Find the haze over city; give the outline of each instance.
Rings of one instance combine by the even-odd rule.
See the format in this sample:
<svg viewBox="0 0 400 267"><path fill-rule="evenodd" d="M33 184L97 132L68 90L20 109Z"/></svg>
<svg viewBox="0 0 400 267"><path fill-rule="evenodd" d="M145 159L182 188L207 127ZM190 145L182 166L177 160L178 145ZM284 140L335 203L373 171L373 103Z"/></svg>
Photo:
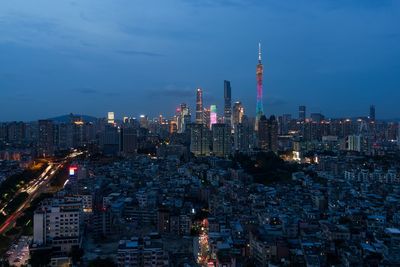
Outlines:
<svg viewBox="0 0 400 267"><path fill-rule="evenodd" d="M186 102L194 110L195 88L202 87L204 94L204 101L207 105L216 104L221 114L223 106L222 98L223 80L231 80L233 101L242 101L249 115L254 116L256 103L255 76L258 42L262 41L264 73L264 110L267 115L287 113L297 114L298 105L307 105L309 112L320 112L329 117L367 116L369 104L377 107L377 117L391 119L399 117L397 102L400 96L400 53L398 47L400 39L400 2L384 0L327 1L296 0L284 1L230 0L198 1L179 0L167 1L44 1L3 1L0 5L0 108L0 121L22 120L27 121L73 113L104 117L107 111L113 110L118 117L143 114L171 116L179 103Z"/></svg>

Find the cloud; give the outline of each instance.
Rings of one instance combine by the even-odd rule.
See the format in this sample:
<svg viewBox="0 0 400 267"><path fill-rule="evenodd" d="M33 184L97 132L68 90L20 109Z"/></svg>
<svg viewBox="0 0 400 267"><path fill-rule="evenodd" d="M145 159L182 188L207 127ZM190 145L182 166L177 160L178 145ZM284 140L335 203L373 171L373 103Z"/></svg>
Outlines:
<svg viewBox="0 0 400 267"><path fill-rule="evenodd" d="M116 52L120 54L128 55L133 56L139 56L156 57L162 57L166 55L152 52L145 51L131 50L117 50Z"/></svg>

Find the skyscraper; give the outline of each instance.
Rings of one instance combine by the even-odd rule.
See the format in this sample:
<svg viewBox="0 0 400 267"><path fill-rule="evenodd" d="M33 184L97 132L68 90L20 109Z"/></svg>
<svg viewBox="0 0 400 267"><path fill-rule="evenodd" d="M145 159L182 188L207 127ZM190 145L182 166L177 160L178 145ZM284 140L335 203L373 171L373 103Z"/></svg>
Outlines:
<svg viewBox="0 0 400 267"><path fill-rule="evenodd" d="M212 125L217 123L217 110L216 105L211 105L210 108L210 128L212 128Z"/></svg>
<svg viewBox="0 0 400 267"><path fill-rule="evenodd" d="M231 127L232 108L231 103L231 88L230 81L224 80L224 123Z"/></svg>
<svg viewBox="0 0 400 267"><path fill-rule="evenodd" d="M229 156L231 152L231 130L230 126L224 123L219 123L212 125L212 132L213 148L213 152L216 156L223 157Z"/></svg>
<svg viewBox="0 0 400 267"><path fill-rule="evenodd" d="M306 118L306 106L299 106L299 121L304 122Z"/></svg>
<svg viewBox="0 0 400 267"><path fill-rule="evenodd" d="M198 88L196 94L196 123L201 124L203 124L203 104L202 89L200 88Z"/></svg>
<svg viewBox="0 0 400 267"><path fill-rule="evenodd" d="M146 115L140 115L140 121L139 119L140 125L140 127L143 128L148 129L149 125L148 116Z"/></svg>
<svg viewBox="0 0 400 267"><path fill-rule="evenodd" d="M250 142L250 138L252 131L253 127L251 126L249 121L245 114L242 118L241 122L236 125L235 124L234 141L235 150L242 152L247 152L249 149Z"/></svg>
<svg viewBox="0 0 400 267"><path fill-rule="evenodd" d="M115 120L115 117L114 112L108 112L107 121L109 124L114 124Z"/></svg>
<svg viewBox="0 0 400 267"><path fill-rule="evenodd" d="M203 113L203 124L209 129L211 129L210 116L211 111L210 108L206 108L208 107L204 108Z"/></svg>
<svg viewBox="0 0 400 267"><path fill-rule="evenodd" d="M291 114L284 114L281 116L279 116L278 121L278 132L280 135L284 135L288 134L289 129L292 118L291 119Z"/></svg>
<svg viewBox="0 0 400 267"><path fill-rule="evenodd" d="M233 108L233 124L234 126L242 122L242 119L244 115L244 108L241 102L238 101L234 103Z"/></svg>
<svg viewBox="0 0 400 267"><path fill-rule="evenodd" d="M264 150L276 152L278 151L278 124L276 119L275 116L271 116L268 120L264 114L260 119L259 124L258 139L259 143L259 147Z"/></svg>
<svg viewBox="0 0 400 267"><path fill-rule="evenodd" d="M137 132L135 128L131 127L125 127L121 129L121 138L122 136L121 146L122 152L126 155L135 153L137 148Z"/></svg>
<svg viewBox="0 0 400 267"><path fill-rule="evenodd" d="M257 98L256 111L256 115L255 130L258 131L258 125L260 118L264 113L263 108L263 66L261 60L261 43L259 43L258 63L256 69L257 90Z"/></svg>
<svg viewBox="0 0 400 267"><path fill-rule="evenodd" d="M41 157L45 157L52 156L54 153L54 129L53 122L50 120L39 120L38 125L38 131L39 129L38 138L38 155Z"/></svg>
<svg viewBox="0 0 400 267"><path fill-rule="evenodd" d="M205 127L205 125L196 123L197 124L191 124L190 128L191 130L191 136L190 151L196 156L201 156L208 155L210 151L210 130Z"/></svg>
<svg viewBox="0 0 400 267"><path fill-rule="evenodd" d="M109 124L107 125L106 125L103 131L101 136L100 143L102 150L102 152L106 155L113 155L113 156L118 154L120 149L120 130L117 126Z"/></svg>
<svg viewBox="0 0 400 267"><path fill-rule="evenodd" d="M375 121L375 106L373 105L370 106L369 114L369 118L371 121Z"/></svg>
<svg viewBox="0 0 400 267"><path fill-rule="evenodd" d="M185 132L187 124L190 123L190 119L191 119L190 115L190 111L189 108L186 103L182 103L179 109L177 109L177 120L178 126L177 124L178 129L178 133L182 133Z"/></svg>

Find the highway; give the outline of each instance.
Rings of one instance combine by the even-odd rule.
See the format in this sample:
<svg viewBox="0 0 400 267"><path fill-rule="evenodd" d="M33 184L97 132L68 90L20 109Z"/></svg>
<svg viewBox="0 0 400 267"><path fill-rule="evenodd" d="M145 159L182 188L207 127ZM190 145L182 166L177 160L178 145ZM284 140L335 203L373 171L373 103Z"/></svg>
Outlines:
<svg viewBox="0 0 400 267"><path fill-rule="evenodd" d="M35 179L31 181L28 185L18 191L16 195L22 192L26 192L30 195L28 197L13 214L7 215L9 216L5 222L0 226L0 235L7 231L11 227L12 227L17 219L30 204L34 199L47 190L47 186L48 184L60 168L62 168L70 160L83 153L82 152L75 151L69 155L61 160L61 162L57 163L53 162L49 162L49 166ZM5 205L0 211L1 212L6 215L4 210L6 207Z"/></svg>

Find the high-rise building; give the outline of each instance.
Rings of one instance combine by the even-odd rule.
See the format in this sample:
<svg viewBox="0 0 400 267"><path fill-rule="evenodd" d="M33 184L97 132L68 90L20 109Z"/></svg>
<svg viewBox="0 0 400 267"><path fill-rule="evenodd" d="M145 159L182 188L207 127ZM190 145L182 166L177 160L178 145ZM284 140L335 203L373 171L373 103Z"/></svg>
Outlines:
<svg viewBox="0 0 400 267"><path fill-rule="evenodd" d="M12 144L22 144L25 138L25 123L23 122L9 122L7 126L7 134L6 134L8 142Z"/></svg>
<svg viewBox="0 0 400 267"><path fill-rule="evenodd" d="M246 152L249 151L251 134L253 129L246 115L245 117L245 114L242 118L241 122L237 124L235 124L234 135L234 144L235 150L242 152Z"/></svg>
<svg viewBox="0 0 400 267"><path fill-rule="evenodd" d="M259 43L258 63L256 69L257 92L256 116L255 129L257 132L258 130L258 123L261 117L264 113L263 108L263 67L261 59L261 43Z"/></svg>
<svg viewBox="0 0 400 267"><path fill-rule="evenodd" d="M133 154L136 152L137 146L137 132L135 128L131 127L126 127L121 129L122 142L122 152L126 155Z"/></svg>
<svg viewBox="0 0 400 267"><path fill-rule="evenodd" d="M104 130L102 133L100 142L103 153L107 155L116 155L119 153L120 149L120 130L117 126L110 124L105 126Z"/></svg>
<svg viewBox="0 0 400 267"><path fill-rule="evenodd" d="M283 114L281 117L280 115L278 119L279 125L279 129L278 131L280 135L284 135L288 134L290 126L291 120L292 120L291 115L292 114Z"/></svg>
<svg viewBox="0 0 400 267"><path fill-rule="evenodd" d="M212 127L212 125L217 123L218 122L217 119L217 110L216 105L211 105L210 108L210 130Z"/></svg>
<svg viewBox="0 0 400 267"><path fill-rule="evenodd" d="M115 122L115 117L114 112L108 112L107 121L109 124L114 124Z"/></svg>
<svg viewBox="0 0 400 267"><path fill-rule="evenodd" d="M211 112L210 108L204 108L203 113L203 124L209 129L211 129Z"/></svg>
<svg viewBox="0 0 400 267"><path fill-rule="evenodd" d="M203 124L199 124L195 123L197 124L191 124L190 128L191 130L191 137L190 150L194 155L198 156L202 156L209 155L210 149L210 130L207 128Z"/></svg>
<svg viewBox="0 0 400 267"><path fill-rule="evenodd" d="M362 139L360 135L348 135L346 139L346 149L350 151L354 151L361 152L361 147Z"/></svg>
<svg viewBox="0 0 400 267"><path fill-rule="evenodd" d="M400 122L398 122L397 133L397 144L399 148L400 146Z"/></svg>
<svg viewBox="0 0 400 267"><path fill-rule="evenodd" d="M242 123L242 119L244 115L244 108L241 102L238 101L234 103L233 108L233 125L238 125L236 124Z"/></svg>
<svg viewBox="0 0 400 267"><path fill-rule="evenodd" d="M40 207L35 211L33 219L33 243L39 246L50 246L54 249L61 252L70 252L73 247L80 247L82 235L82 200L79 198L71 198L59 199L54 199L49 203Z"/></svg>
<svg viewBox="0 0 400 267"><path fill-rule="evenodd" d="M306 118L306 106L299 106L299 121L304 122Z"/></svg>
<svg viewBox="0 0 400 267"><path fill-rule="evenodd" d="M196 94L196 123L199 124L203 124L203 102L202 89L200 88L198 88Z"/></svg>
<svg viewBox="0 0 400 267"><path fill-rule="evenodd" d="M182 133L185 132L187 124L190 123L191 117L189 108L186 103L182 103L180 106L179 111L177 115L178 133Z"/></svg>
<svg viewBox="0 0 400 267"><path fill-rule="evenodd" d="M259 126L258 135L259 147L264 150L272 151L276 153L278 150L278 124L276 119L275 116L271 116L268 120L264 114L260 119Z"/></svg>
<svg viewBox="0 0 400 267"><path fill-rule="evenodd" d="M223 157L229 156L231 152L231 128L228 124L222 123L212 124L212 134L213 152L216 156Z"/></svg>
<svg viewBox="0 0 400 267"><path fill-rule="evenodd" d="M188 126L191 122L191 115L190 113L185 115L184 114L183 118L182 133L186 132L188 130Z"/></svg>
<svg viewBox="0 0 400 267"><path fill-rule="evenodd" d="M232 114L231 95L231 88L230 81L224 80L224 123L231 127Z"/></svg>
<svg viewBox="0 0 400 267"><path fill-rule="evenodd" d="M371 121L375 121L375 106L373 105L371 105L369 111L369 118Z"/></svg>
<svg viewBox="0 0 400 267"><path fill-rule="evenodd" d="M39 120L38 125L38 131L39 129L38 136L38 155L41 157L46 157L54 155L54 129L53 122L50 120Z"/></svg>
<svg viewBox="0 0 400 267"><path fill-rule="evenodd" d="M148 129L149 127L149 123L148 116L146 115L140 115L140 119L139 124L140 122L140 127L143 128Z"/></svg>

